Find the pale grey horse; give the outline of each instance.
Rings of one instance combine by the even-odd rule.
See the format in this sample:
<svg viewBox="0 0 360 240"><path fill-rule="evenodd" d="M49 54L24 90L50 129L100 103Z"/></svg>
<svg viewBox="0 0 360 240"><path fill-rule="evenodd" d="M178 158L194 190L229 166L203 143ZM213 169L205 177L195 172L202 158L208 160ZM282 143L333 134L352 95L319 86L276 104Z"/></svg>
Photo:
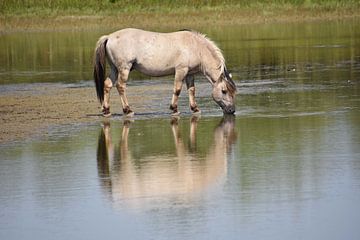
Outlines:
<svg viewBox="0 0 360 240"><path fill-rule="evenodd" d="M194 114L200 112L195 100L195 95L194 74L199 73L203 73L210 82L213 88L212 92L212 96L214 100L222 109L225 114L233 114L235 111L235 103L236 86L226 68L223 54L216 44L203 34L189 30L185 30L169 33L163 33L151 32L138 29L127 28L101 37L96 44L94 60L94 77L98 99L102 105L102 111L104 116L111 116L109 103L110 91L113 85L115 85L120 95L124 114L132 116L133 112L130 107L126 95L126 84L130 71L135 69L146 75L153 76L163 76L175 74L174 87L170 109L173 115L179 114L177 105L183 82L186 82L189 98L190 108ZM108 61L111 71L108 77L105 79L106 60Z"/></svg>

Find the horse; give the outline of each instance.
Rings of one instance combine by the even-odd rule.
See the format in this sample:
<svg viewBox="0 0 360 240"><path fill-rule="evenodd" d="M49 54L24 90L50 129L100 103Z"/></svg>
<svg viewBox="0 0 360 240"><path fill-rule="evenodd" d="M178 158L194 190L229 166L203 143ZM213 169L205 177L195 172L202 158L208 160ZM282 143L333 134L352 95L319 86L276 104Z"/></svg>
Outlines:
<svg viewBox="0 0 360 240"><path fill-rule="evenodd" d="M97 96L102 106L102 112L105 117L111 116L109 102L111 88L115 85L119 93L123 109L123 114L131 117L134 113L129 105L126 94L126 84L129 74L132 70L136 70L146 75L153 77L165 76L175 74L173 93L170 108L172 115L179 115L178 106L178 100L184 81L187 87L191 111L195 114L201 112L195 101L195 93L194 74L202 72L212 85L212 96L214 100L222 109L225 114L234 114L235 110L235 104L236 86L232 78L225 65L225 60L221 51L215 43L203 34L192 30L184 30L168 33L162 33L146 31L132 28L126 28L101 37L97 42L94 55L94 69L93 73L96 89ZM106 59L110 66L110 75L105 79L106 63Z"/></svg>

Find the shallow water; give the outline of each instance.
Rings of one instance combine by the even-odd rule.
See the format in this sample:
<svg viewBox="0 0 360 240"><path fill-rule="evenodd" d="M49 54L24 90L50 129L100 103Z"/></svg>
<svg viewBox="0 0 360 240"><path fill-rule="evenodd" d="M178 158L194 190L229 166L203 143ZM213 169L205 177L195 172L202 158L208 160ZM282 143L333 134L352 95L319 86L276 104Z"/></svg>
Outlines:
<svg viewBox="0 0 360 240"><path fill-rule="evenodd" d="M180 108L185 112L179 119L172 119L165 113L170 97L163 97L166 88L171 92L171 78L150 79L134 73L129 84L134 96L147 83L151 92L161 92L161 98L155 97L138 108L138 116L130 121L117 115L108 120L94 118L94 124L54 126L46 136L0 146L0 239L203 239L359 239L360 235L360 117L359 111L360 49L359 21L245 26L235 28L203 29L221 45L239 89L237 100L237 113L235 117L223 117L209 96L210 85L200 76L198 102L204 114L199 118L189 116L186 93L181 94ZM64 82L80 89L88 86L87 80L91 79L91 51L99 32L46 33L18 33L0 36L0 75L2 84L38 82ZM2 85L0 89L16 88Z"/></svg>

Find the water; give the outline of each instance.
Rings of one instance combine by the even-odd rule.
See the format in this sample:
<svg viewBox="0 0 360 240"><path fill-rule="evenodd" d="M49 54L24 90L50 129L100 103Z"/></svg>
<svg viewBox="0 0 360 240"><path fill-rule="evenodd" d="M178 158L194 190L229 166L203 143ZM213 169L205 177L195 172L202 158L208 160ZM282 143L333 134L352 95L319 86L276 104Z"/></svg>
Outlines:
<svg viewBox="0 0 360 240"><path fill-rule="evenodd" d="M199 77L199 102L204 114L198 118L185 114L179 119L172 119L161 112L156 114L155 100L150 115L145 110L132 122L115 115L111 120L94 119L94 123L51 127L48 135L0 146L0 239L205 239L359 239L360 205L360 116L359 112L360 46L359 21L243 26L235 28L204 29L223 49L230 69L239 88L236 117L223 117L215 107L207 91L210 87L203 78ZM81 89L84 81L91 80L91 56L94 43L101 32L40 32L36 33L18 33L0 36L0 75L2 84L41 82L70 82ZM134 73L129 84L134 91L145 83L171 85L170 78L150 79ZM182 94L180 105L183 109L187 107L186 94Z"/></svg>

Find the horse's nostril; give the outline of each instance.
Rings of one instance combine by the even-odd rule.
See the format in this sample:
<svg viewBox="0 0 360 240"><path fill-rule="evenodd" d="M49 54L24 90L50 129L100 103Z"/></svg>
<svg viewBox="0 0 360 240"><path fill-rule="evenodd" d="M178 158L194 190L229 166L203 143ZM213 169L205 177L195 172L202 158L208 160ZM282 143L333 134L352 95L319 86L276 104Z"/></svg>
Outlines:
<svg viewBox="0 0 360 240"><path fill-rule="evenodd" d="M234 114L235 112L235 107L233 106L228 106L224 108L224 113L229 114Z"/></svg>

